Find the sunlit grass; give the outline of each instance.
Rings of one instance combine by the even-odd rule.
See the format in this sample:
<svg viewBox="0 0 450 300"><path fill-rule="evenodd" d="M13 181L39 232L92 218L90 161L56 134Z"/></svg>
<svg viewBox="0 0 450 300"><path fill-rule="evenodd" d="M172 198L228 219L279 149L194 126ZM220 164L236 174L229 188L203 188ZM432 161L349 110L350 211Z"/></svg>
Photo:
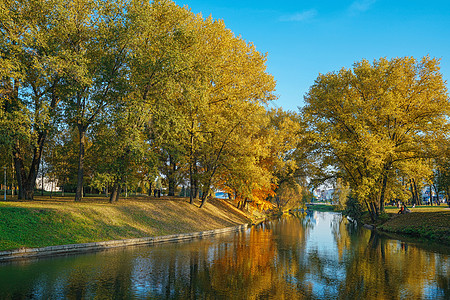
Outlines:
<svg viewBox="0 0 450 300"><path fill-rule="evenodd" d="M427 206L425 205L421 206L417 206L413 208L410 206L407 208L413 212L426 212L445 211L450 210L449 206L446 204L443 204L439 205ZM395 206L386 206L385 208L387 212L394 212L392 211L398 212L399 210L400 209Z"/></svg>
<svg viewBox="0 0 450 300"><path fill-rule="evenodd" d="M62 197L43 197L37 196L34 201L22 202L0 201L0 250L12 249L23 247L40 247L54 245L78 243L163 235L201 231L238 225L250 221L245 215L224 201L214 199L200 210L197 205L190 205L186 198L165 198L135 197L121 200L117 203L109 204L107 197L86 198L80 203L74 202L72 198Z"/></svg>

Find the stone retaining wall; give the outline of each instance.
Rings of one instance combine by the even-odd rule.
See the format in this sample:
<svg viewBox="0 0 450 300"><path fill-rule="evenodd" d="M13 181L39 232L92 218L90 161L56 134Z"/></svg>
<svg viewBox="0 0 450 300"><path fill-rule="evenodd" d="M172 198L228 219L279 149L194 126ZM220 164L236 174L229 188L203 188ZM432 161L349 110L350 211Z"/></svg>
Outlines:
<svg viewBox="0 0 450 300"><path fill-rule="evenodd" d="M7 251L0 251L0 262L19 259L58 255L62 254L88 252L91 251L99 251L107 249L122 247L142 245L151 245L172 242L176 242L217 235L217 234L241 231L247 229L248 224L238 226L192 233L178 234L163 236L139 238L88 243L51 246L40 248L23 248Z"/></svg>

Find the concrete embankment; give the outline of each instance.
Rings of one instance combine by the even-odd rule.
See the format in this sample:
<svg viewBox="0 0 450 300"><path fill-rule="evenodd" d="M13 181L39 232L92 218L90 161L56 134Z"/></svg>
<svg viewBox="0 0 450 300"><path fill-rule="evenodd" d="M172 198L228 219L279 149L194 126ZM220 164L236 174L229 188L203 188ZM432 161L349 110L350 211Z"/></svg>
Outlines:
<svg viewBox="0 0 450 300"><path fill-rule="evenodd" d="M70 254L86 252L100 251L114 248L132 246L153 245L165 243L186 241L198 238L211 237L216 235L240 231L246 230L248 228L248 224L238 226L204 231L200 232L180 234L176 234L164 236L139 238L119 240L98 242L75 244L43 247L39 248L24 248L0 252L0 261L7 261L21 259L53 256L65 254Z"/></svg>

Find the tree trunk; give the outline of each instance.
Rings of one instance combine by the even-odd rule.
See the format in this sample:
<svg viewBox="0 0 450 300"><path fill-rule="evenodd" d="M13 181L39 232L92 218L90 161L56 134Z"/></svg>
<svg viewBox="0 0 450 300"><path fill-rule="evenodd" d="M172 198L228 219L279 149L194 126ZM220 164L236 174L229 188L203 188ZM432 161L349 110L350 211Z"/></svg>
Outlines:
<svg viewBox="0 0 450 300"><path fill-rule="evenodd" d="M238 199L238 193L235 189L234 191L234 201L237 201L237 208L240 209L241 200L240 202Z"/></svg>
<svg viewBox="0 0 450 300"><path fill-rule="evenodd" d="M373 202L370 203L370 208L369 212L371 213L371 217L372 221L375 221L378 217L378 212L377 205Z"/></svg>
<svg viewBox="0 0 450 300"><path fill-rule="evenodd" d="M198 199L199 197L199 186L198 175L198 171L197 166L194 165L194 182L193 180L194 188L194 199Z"/></svg>
<svg viewBox="0 0 450 300"><path fill-rule="evenodd" d="M149 185L148 196L152 196L152 183L153 182L149 181Z"/></svg>
<svg viewBox="0 0 450 300"><path fill-rule="evenodd" d="M372 221L373 222L375 222L376 218L376 217L373 212L371 206L368 202L367 200L364 200L365 203L367 208Z"/></svg>
<svg viewBox="0 0 450 300"><path fill-rule="evenodd" d="M20 154L16 152L13 153L14 157L14 163L17 180L18 186L18 199L20 200L25 198L25 191L24 184L23 180L25 179L25 172L23 166L23 162L21 158L20 159Z"/></svg>
<svg viewBox="0 0 450 300"><path fill-rule="evenodd" d="M447 187L446 193L447 197L447 203L450 208L450 187Z"/></svg>
<svg viewBox="0 0 450 300"><path fill-rule="evenodd" d="M168 169L168 196L175 196L176 182L176 175L177 167L176 163L173 159L171 155L169 155L169 163L170 165Z"/></svg>
<svg viewBox="0 0 450 300"><path fill-rule="evenodd" d="M247 210L248 208L248 202L249 204L248 198L245 198L244 201L243 208L245 209L247 205Z"/></svg>
<svg viewBox="0 0 450 300"><path fill-rule="evenodd" d="M192 165L190 165L189 176L190 185L189 188L189 196L190 198L189 203L192 204L193 204L194 200L194 195L193 197L194 190L193 183L194 185Z"/></svg>
<svg viewBox="0 0 450 300"><path fill-rule="evenodd" d="M410 204L414 205L418 205L418 201L416 191L415 192L414 180L412 179L410 179L410 188L412 203Z"/></svg>
<svg viewBox="0 0 450 300"><path fill-rule="evenodd" d="M189 170L190 190L190 204L193 204L194 200L194 165L195 161L194 154L194 136L193 132L194 128L194 122L191 122L191 130L192 130L190 134L190 155Z"/></svg>
<svg viewBox="0 0 450 300"><path fill-rule="evenodd" d="M416 205L422 205L422 199L421 195L419 198L419 194L417 186L415 179L412 179L413 183L414 189L416 200L417 200Z"/></svg>
<svg viewBox="0 0 450 300"><path fill-rule="evenodd" d="M432 190L431 183L429 187L430 202L430 206L433 206L432 195Z"/></svg>
<svg viewBox="0 0 450 300"><path fill-rule="evenodd" d="M43 164L43 160L41 160L41 196L44 196L44 173Z"/></svg>
<svg viewBox="0 0 450 300"><path fill-rule="evenodd" d="M191 166L190 169L190 204L193 204L195 199L198 199L198 187L197 172L194 171L194 166Z"/></svg>
<svg viewBox="0 0 450 300"><path fill-rule="evenodd" d="M385 191L386 193L388 175L386 173L383 177L382 184L382 188L380 193L379 208L379 212L377 212L377 216L381 213L385 211Z"/></svg>
<svg viewBox="0 0 450 300"><path fill-rule="evenodd" d="M208 195L210 190L210 185L205 185L202 191L201 204L199 208L201 208L206 204Z"/></svg>
<svg viewBox="0 0 450 300"><path fill-rule="evenodd" d="M120 187L118 183L119 182L115 182L112 189L110 197L109 203L118 202L120 193Z"/></svg>
<svg viewBox="0 0 450 300"><path fill-rule="evenodd" d="M84 167L85 145L85 136L86 130L84 126L80 125L78 126L79 134L79 155L78 164L77 181L77 185L75 199L76 202L80 202L82 200L83 196L83 185Z"/></svg>
<svg viewBox="0 0 450 300"><path fill-rule="evenodd" d="M11 189L11 196L14 196L14 191L16 187L14 183L15 183L15 177L14 160L12 156L11 167L11 171L12 169L11 175L12 173Z"/></svg>
<svg viewBox="0 0 450 300"><path fill-rule="evenodd" d="M20 151L20 147L17 142L13 150L13 156L15 169L18 183L19 189L18 199L33 200L35 187L41 159L43 150L43 146L45 142L46 136L46 132L41 132L38 134L37 145L33 146L33 155L29 171L27 176L24 165L23 158Z"/></svg>
<svg viewBox="0 0 450 300"><path fill-rule="evenodd" d="M438 205L440 205L439 202L440 204L439 199L439 192L440 192L436 185L433 183L432 186L433 184L433 188L436 194L436 198L437 196L435 204Z"/></svg>
<svg viewBox="0 0 450 300"><path fill-rule="evenodd" d="M121 187L118 183L117 190L114 200L116 202L118 202L120 197Z"/></svg>

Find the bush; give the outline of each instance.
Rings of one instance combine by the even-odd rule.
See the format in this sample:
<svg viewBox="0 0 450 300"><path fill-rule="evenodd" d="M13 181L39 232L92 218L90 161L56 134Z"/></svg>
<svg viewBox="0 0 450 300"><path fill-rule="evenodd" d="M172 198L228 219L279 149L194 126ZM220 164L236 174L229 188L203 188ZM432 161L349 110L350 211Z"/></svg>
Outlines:
<svg viewBox="0 0 450 300"><path fill-rule="evenodd" d="M384 222L390 219L390 216L385 212L384 212L380 214L378 218L378 220Z"/></svg>
<svg viewBox="0 0 450 300"><path fill-rule="evenodd" d="M358 200L350 196L349 196L345 204L346 207L344 211L344 214L349 217L358 221L361 219L362 213L363 210L361 205L358 201Z"/></svg>

